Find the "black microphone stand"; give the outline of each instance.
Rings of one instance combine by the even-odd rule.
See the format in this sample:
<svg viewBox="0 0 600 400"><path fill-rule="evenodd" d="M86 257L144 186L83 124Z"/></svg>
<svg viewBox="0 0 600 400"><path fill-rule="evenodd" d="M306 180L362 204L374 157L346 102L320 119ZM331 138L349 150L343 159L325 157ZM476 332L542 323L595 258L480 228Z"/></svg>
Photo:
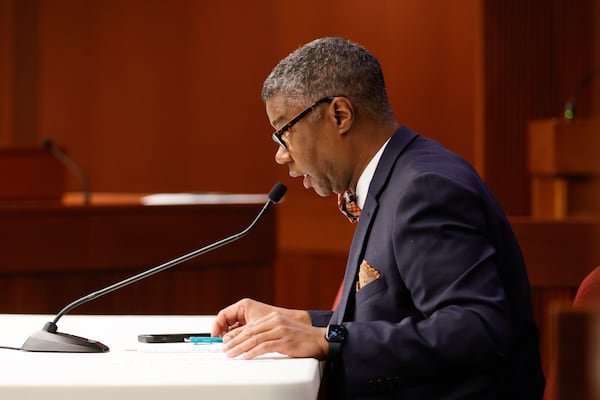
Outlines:
<svg viewBox="0 0 600 400"><path fill-rule="evenodd" d="M88 177L84 170L70 158L67 154L54 144L54 142L50 139L45 139L43 143L44 148L51 152L51 154L55 157L61 162L71 171L78 176L80 180L82 185L83 195L83 201L85 205L89 205L91 201L91 191Z"/></svg>
<svg viewBox="0 0 600 400"><path fill-rule="evenodd" d="M252 222L242 231L221 240L135 275L85 296L69 304L61 310L51 322L47 322L41 330L33 333L20 348L24 351L39 352L67 352L88 353L109 352L109 347L97 341L65 333L58 332L57 322L65 314L75 308L90 301L160 272L237 240L246 235L256 224L270 206L279 202L284 195L287 189L282 183L278 182L268 195L269 199Z"/></svg>

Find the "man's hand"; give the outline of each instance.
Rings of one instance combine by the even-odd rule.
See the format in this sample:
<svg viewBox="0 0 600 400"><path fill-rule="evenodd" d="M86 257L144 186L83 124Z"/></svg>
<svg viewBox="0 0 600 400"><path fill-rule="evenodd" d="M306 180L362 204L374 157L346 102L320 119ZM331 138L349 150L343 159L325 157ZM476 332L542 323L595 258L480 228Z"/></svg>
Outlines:
<svg viewBox="0 0 600 400"><path fill-rule="evenodd" d="M249 299L243 299L219 312L213 324L212 336L223 336L224 350L229 357L236 357L241 355L243 359L251 359L266 353L277 352L293 357L311 357L319 359L325 359L328 351L328 345L324 337L325 329L312 326L307 311L291 310L272 306Z"/></svg>

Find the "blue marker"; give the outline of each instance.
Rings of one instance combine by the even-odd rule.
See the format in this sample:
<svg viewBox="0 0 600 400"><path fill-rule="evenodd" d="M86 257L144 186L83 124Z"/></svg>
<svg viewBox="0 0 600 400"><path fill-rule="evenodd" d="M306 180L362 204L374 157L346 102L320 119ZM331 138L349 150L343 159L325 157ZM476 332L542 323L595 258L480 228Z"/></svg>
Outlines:
<svg viewBox="0 0 600 400"><path fill-rule="evenodd" d="M222 343L223 341L222 337L197 336L190 336L188 340L187 341L194 344L205 344Z"/></svg>

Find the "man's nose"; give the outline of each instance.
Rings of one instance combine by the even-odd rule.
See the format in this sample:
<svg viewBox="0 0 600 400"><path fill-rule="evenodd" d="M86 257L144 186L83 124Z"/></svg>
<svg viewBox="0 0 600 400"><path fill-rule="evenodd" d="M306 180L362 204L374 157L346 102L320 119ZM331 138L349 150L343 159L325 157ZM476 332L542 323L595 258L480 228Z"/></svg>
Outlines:
<svg viewBox="0 0 600 400"><path fill-rule="evenodd" d="M287 163L291 161L291 157L289 151L285 148L281 146L279 146L275 155L275 161L279 164L283 164Z"/></svg>

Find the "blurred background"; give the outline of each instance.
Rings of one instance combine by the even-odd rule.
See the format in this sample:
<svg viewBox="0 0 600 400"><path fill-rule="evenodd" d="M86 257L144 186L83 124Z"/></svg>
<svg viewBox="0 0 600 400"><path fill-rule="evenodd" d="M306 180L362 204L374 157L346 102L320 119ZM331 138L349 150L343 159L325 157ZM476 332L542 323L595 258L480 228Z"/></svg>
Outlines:
<svg viewBox="0 0 600 400"><path fill-rule="evenodd" d="M424 135L433 138L473 163L512 220L534 274L543 276L544 261L536 262L556 242L573 241L573 231L587 244L581 268L587 272L598 263L598 218L600 185L591 177L582 207L542 218L533 218L529 136L532 120L561 124L564 107L578 89L576 120L592 121L600 115L600 78L593 78L600 61L600 1L588 0L329 0L279 1L131 0L0 0L0 148L40 148L48 137L86 171L93 193L209 192L266 193L278 179L290 187L284 202L277 207L272 301L285 306L304 308L330 307L342 277L354 227L337 212L335 198L320 198L287 175L287 169L273 162L276 149L260 95L263 81L277 61L304 43L323 36L342 36L365 46L381 61L396 119ZM76 174L66 173L66 192L81 191L81 184ZM570 280L560 271L556 275L571 285L567 291L554 292L569 297L581 273ZM539 315L547 302L536 298ZM14 182L0 182L6 192Z"/></svg>
<svg viewBox="0 0 600 400"><path fill-rule="evenodd" d="M557 117L578 83L600 63L599 44L598 1L534 0L523 1L443 0L376 0L368 4L360 0L328 1L309 0L299 3L273 1L133 0L1 0L0 9L0 145L39 145L44 138L51 138L88 172L95 192L138 192L208 190L242 192L268 191L274 179L286 180L295 194L303 192L299 183L288 180L285 168L274 165L275 147L259 93L264 79L276 63L294 49L319 36L340 35L370 48L382 63L391 99L399 121L453 149L474 163L510 214L529 214L529 188L525 157L526 124L530 119ZM584 117L600 106L592 88L581 93L579 115ZM69 177L68 190L78 190L76 176Z"/></svg>

